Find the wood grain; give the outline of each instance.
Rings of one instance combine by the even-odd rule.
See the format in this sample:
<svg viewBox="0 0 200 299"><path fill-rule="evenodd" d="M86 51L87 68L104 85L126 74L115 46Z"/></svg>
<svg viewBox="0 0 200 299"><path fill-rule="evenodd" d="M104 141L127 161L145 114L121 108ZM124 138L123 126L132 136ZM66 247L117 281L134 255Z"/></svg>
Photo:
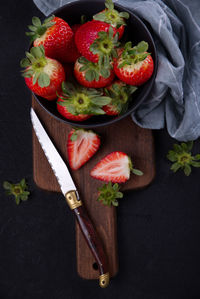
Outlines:
<svg viewBox="0 0 200 299"><path fill-rule="evenodd" d="M118 271L117 242L116 212L114 207L107 207L96 201L97 197L98 189L102 184L102 182L91 178L89 174L91 170L101 158L113 151L122 151L128 154L132 159L135 168L142 170L144 174L142 177L132 175L129 181L122 186L121 191L129 191L147 186L153 179L155 175L154 149L153 138L151 130L143 129L139 127L132 121L130 117L108 126L95 129L95 131L101 136L102 144L97 154L87 163L80 169L76 171L71 171L72 176L78 189L80 196L84 203L88 213L98 232L102 240L109 262L108 268L112 278ZM34 180L38 187L50 191L56 191L60 192L59 186L49 164L33 131L33 174ZM68 134L71 129L71 126L57 120L44 111L39 105L33 97L32 105L38 115L46 130L67 165L67 160L66 143ZM95 268L95 263L94 258L89 250L77 223L76 225L76 243L77 265L78 274L83 278L88 279L98 279L98 272Z"/></svg>

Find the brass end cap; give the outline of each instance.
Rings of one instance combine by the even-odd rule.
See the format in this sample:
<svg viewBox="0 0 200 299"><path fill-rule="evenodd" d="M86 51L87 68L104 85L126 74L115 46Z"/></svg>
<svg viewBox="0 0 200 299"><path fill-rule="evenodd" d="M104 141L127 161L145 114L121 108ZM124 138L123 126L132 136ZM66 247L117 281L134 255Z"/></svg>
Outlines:
<svg viewBox="0 0 200 299"><path fill-rule="evenodd" d="M72 190L72 191L67 192L65 196L67 202L71 210L72 210L82 205L82 204L81 200L78 199L76 191Z"/></svg>
<svg viewBox="0 0 200 299"><path fill-rule="evenodd" d="M106 288L109 284L110 276L109 278L109 274L107 271L107 273L100 275L99 280L99 284L101 288Z"/></svg>

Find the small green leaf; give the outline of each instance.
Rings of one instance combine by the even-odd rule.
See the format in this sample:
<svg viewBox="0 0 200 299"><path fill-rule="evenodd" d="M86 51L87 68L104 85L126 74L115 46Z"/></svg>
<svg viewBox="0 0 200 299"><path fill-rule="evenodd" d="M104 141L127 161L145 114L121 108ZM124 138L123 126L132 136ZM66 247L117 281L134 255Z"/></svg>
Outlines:
<svg viewBox="0 0 200 299"><path fill-rule="evenodd" d="M181 164L180 164L177 162L173 164L172 165L170 169L174 172L176 172L178 169L182 167Z"/></svg>
<svg viewBox="0 0 200 299"><path fill-rule="evenodd" d="M3 188L7 190L10 190L12 188L12 184L7 181L3 182Z"/></svg>
<svg viewBox="0 0 200 299"><path fill-rule="evenodd" d="M86 71L85 75L85 79L90 82L94 80L95 78L95 72L94 71L89 69L90 70Z"/></svg>
<svg viewBox="0 0 200 299"><path fill-rule="evenodd" d="M148 49L148 43L144 41L140 41L142 42L138 43L136 47L138 52L141 53L146 52Z"/></svg>
<svg viewBox="0 0 200 299"><path fill-rule="evenodd" d="M127 19L129 18L129 13L125 12L120 12L119 15L121 17Z"/></svg>
<svg viewBox="0 0 200 299"><path fill-rule="evenodd" d="M23 58L20 62L20 66L24 68L28 67L29 65L30 67L30 62L28 58Z"/></svg>
<svg viewBox="0 0 200 299"><path fill-rule="evenodd" d="M92 103L93 103L98 106L103 106L109 104L111 102L111 98L109 97L103 96L101 97L96 97L91 99Z"/></svg>
<svg viewBox="0 0 200 299"><path fill-rule="evenodd" d="M142 176L143 174L143 172L137 169L134 169L133 167L132 171L135 175Z"/></svg>
<svg viewBox="0 0 200 299"><path fill-rule="evenodd" d="M200 167L200 162L195 161L191 161L190 164L194 167Z"/></svg>
<svg viewBox="0 0 200 299"><path fill-rule="evenodd" d="M50 85L50 79L48 75L46 73L42 72L42 74L41 72L38 78L38 82L39 86L43 88L44 87L46 87Z"/></svg>
<svg viewBox="0 0 200 299"><path fill-rule="evenodd" d="M198 154L194 156L195 160L200 160L200 154Z"/></svg>
<svg viewBox="0 0 200 299"><path fill-rule="evenodd" d="M41 26L41 22L39 18L37 17L33 17L32 20L33 25L37 27Z"/></svg>
<svg viewBox="0 0 200 299"><path fill-rule="evenodd" d="M33 47L30 49L30 53L36 58L41 58L43 56L43 52L42 52L40 47Z"/></svg>
<svg viewBox="0 0 200 299"><path fill-rule="evenodd" d="M94 106L92 108L91 106L90 112L91 110L91 114L98 115L104 115L105 114L104 109L103 111L100 107Z"/></svg>
<svg viewBox="0 0 200 299"><path fill-rule="evenodd" d="M108 78L110 75L110 70L105 68L103 68L100 70L100 74L105 78Z"/></svg>
<svg viewBox="0 0 200 299"><path fill-rule="evenodd" d="M71 136L71 138L70 136L71 141L76 141L78 136L77 133L77 131L75 131Z"/></svg>
<svg viewBox="0 0 200 299"><path fill-rule="evenodd" d="M192 149L193 147L193 141L189 141L188 143L187 141L187 149L189 153Z"/></svg>
<svg viewBox="0 0 200 299"><path fill-rule="evenodd" d="M105 0L105 7L110 10L114 9L114 5L112 1L113 0Z"/></svg>
<svg viewBox="0 0 200 299"><path fill-rule="evenodd" d="M116 194L116 198L123 198L123 193L121 192L117 192Z"/></svg>
<svg viewBox="0 0 200 299"><path fill-rule="evenodd" d="M191 172L191 168L190 165L186 164L184 168L184 172L186 176L189 176Z"/></svg>

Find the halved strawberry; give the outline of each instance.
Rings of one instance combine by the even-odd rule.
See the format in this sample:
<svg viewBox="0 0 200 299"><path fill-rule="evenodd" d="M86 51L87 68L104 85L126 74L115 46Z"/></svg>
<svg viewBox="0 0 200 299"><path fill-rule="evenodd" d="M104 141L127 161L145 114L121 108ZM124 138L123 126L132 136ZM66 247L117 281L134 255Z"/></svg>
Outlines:
<svg viewBox="0 0 200 299"><path fill-rule="evenodd" d="M118 59L114 61L114 71L116 75L119 79L127 84L138 86L141 85L147 81L152 75L154 68L154 63L152 58L150 54L148 52L147 54L148 47L148 43L141 41L137 46L133 47L131 42L126 42L124 50L121 54Z"/></svg>
<svg viewBox="0 0 200 299"><path fill-rule="evenodd" d="M57 61L53 59L46 57L44 53L44 49L43 45L38 47L31 47L30 53L26 51L26 58L21 60L21 67L26 67L22 74L25 78L25 81L28 87L36 94L40 96L49 100L53 100L57 98L57 94L61 89L61 84L65 79L65 72L63 66Z"/></svg>
<svg viewBox="0 0 200 299"><path fill-rule="evenodd" d="M126 24L125 19L127 19L129 18L129 14L126 12L118 12L115 8L114 10L114 5L112 1L113 0L105 0L105 6L106 8L102 11L94 15L93 18L94 20L98 20L112 25L113 28L116 29L119 34L119 39L121 39L122 35L123 35L125 26Z"/></svg>
<svg viewBox="0 0 200 299"><path fill-rule="evenodd" d="M95 154L98 149L100 145L100 139L98 135L92 131L88 131L83 129L72 129L69 134L68 137L67 146L68 158L70 167L74 170L78 169L83 165Z"/></svg>
<svg viewBox="0 0 200 299"><path fill-rule="evenodd" d="M59 112L64 110L59 107L60 106L65 107L65 111L75 116L86 115L88 119L88 115L101 115L106 113L100 108L108 103L112 100L110 98L103 95L103 91L101 89L97 90L93 88L87 88L77 84L77 85L73 84L70 82L63 82L62 84L62 88L63 94L59 96L59 101L57 101L57 107ZM64 117L68 118L66 114L66 112Z"/></svg>
<svg viewBox="0 0 200 299"><path fill-rule="evenodd" d="M51 58L57 59L62 62L68 62L68 55L67 51L68 47L72 40L73 36L73 32L67 22L60 18L53 15L46 19L43 25L38 17L33 17L32 20L33 25L29 25L28 28L32 31L25 34L30 36L32 42L35 47L43 45L45 50L45 55Z"/></svg>
<svg viewBox="0 0 200 299"><path fill-rule="evenodd" d="M75 42L78 49L81 54L90 61L94 62L94 63L98 62L100 66L104 65L109 65L112 58L117 56L115 48L119 46L118 38L118 34L114 28L114 31L111 25L104 22L92 20L80 26L75 35Z"/></svg>
<svg viewBox="0 0 200 299"><path fill-rule="evenodd" d="M75 62L74 69L74 74L78 82L85 87L100 88L104 87L110 84L113 80L115 76L113 69L109 68L104 68L102 67L100 68L98 63L94 63L88 60L84 57L82 56Z"/></svg>
<svg viewBox="0 0 200 299"><path fill-rule="evenodd" d="M106 113L108 115L118 115L118 114L126 112L126 111L128 107L128 103L131 98L132 93L136 91L137 89L137 87L125 84L125 83L119 80L117 80L109 86L105 88L104 89L105 95L109 96L112 100L111 101L108 105L104 106L103 109Z"/></svg>
<svg viewBox="0 0 200 299"><path fill-rule="evenodd" d="M123 183L127 181L130 177L131 170L134 174L139 175L143 175L143 173L139 170L133 168L132 162L128 155L122 152L116 151L109 154L105 157L93 168L91 172L91 176L97 179L108 182L110 181L114 183Z"/></svg>

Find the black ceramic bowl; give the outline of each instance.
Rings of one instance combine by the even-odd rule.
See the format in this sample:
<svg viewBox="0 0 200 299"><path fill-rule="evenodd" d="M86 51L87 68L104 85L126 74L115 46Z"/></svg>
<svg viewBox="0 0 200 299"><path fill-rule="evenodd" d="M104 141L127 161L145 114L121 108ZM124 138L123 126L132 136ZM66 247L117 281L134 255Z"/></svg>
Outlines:
<svg viewBox="0 0 200 299"><path fill-rule="evenodd" d="M133 112L148 96L153 86L156 74L157 66L157 57L155 45L152 37L144 22L135 15L130 11L115 3L115 8L119 11L126 11L130 14L125 31L123 39L126 41L132 41L133 45L135 45L139 42L143 40L148 42L149 46L148 50L151 54L153 58L155 67L152 77L143 85L139 87L137 91L132 95L133 99L131 100L127 111L122 115L116 117L104 115L98 116L93 116L89 119L82 122L77 122L69 120L60 115L56 108L56 101L49 101L45 99L34 94L35 97L38 102L48 113L54 117L59 120L77 127L91 128L103 126L111 124L120 120ZM80 19L83 14L86 15L87 19L91 20L93 15L98 12L104 9L105 5L103 0L94 0L96 1L88 0L80 0L68 4L60 8L53 12L53 14L67 21L68 25L72 25L80 22Z"/></svg>

